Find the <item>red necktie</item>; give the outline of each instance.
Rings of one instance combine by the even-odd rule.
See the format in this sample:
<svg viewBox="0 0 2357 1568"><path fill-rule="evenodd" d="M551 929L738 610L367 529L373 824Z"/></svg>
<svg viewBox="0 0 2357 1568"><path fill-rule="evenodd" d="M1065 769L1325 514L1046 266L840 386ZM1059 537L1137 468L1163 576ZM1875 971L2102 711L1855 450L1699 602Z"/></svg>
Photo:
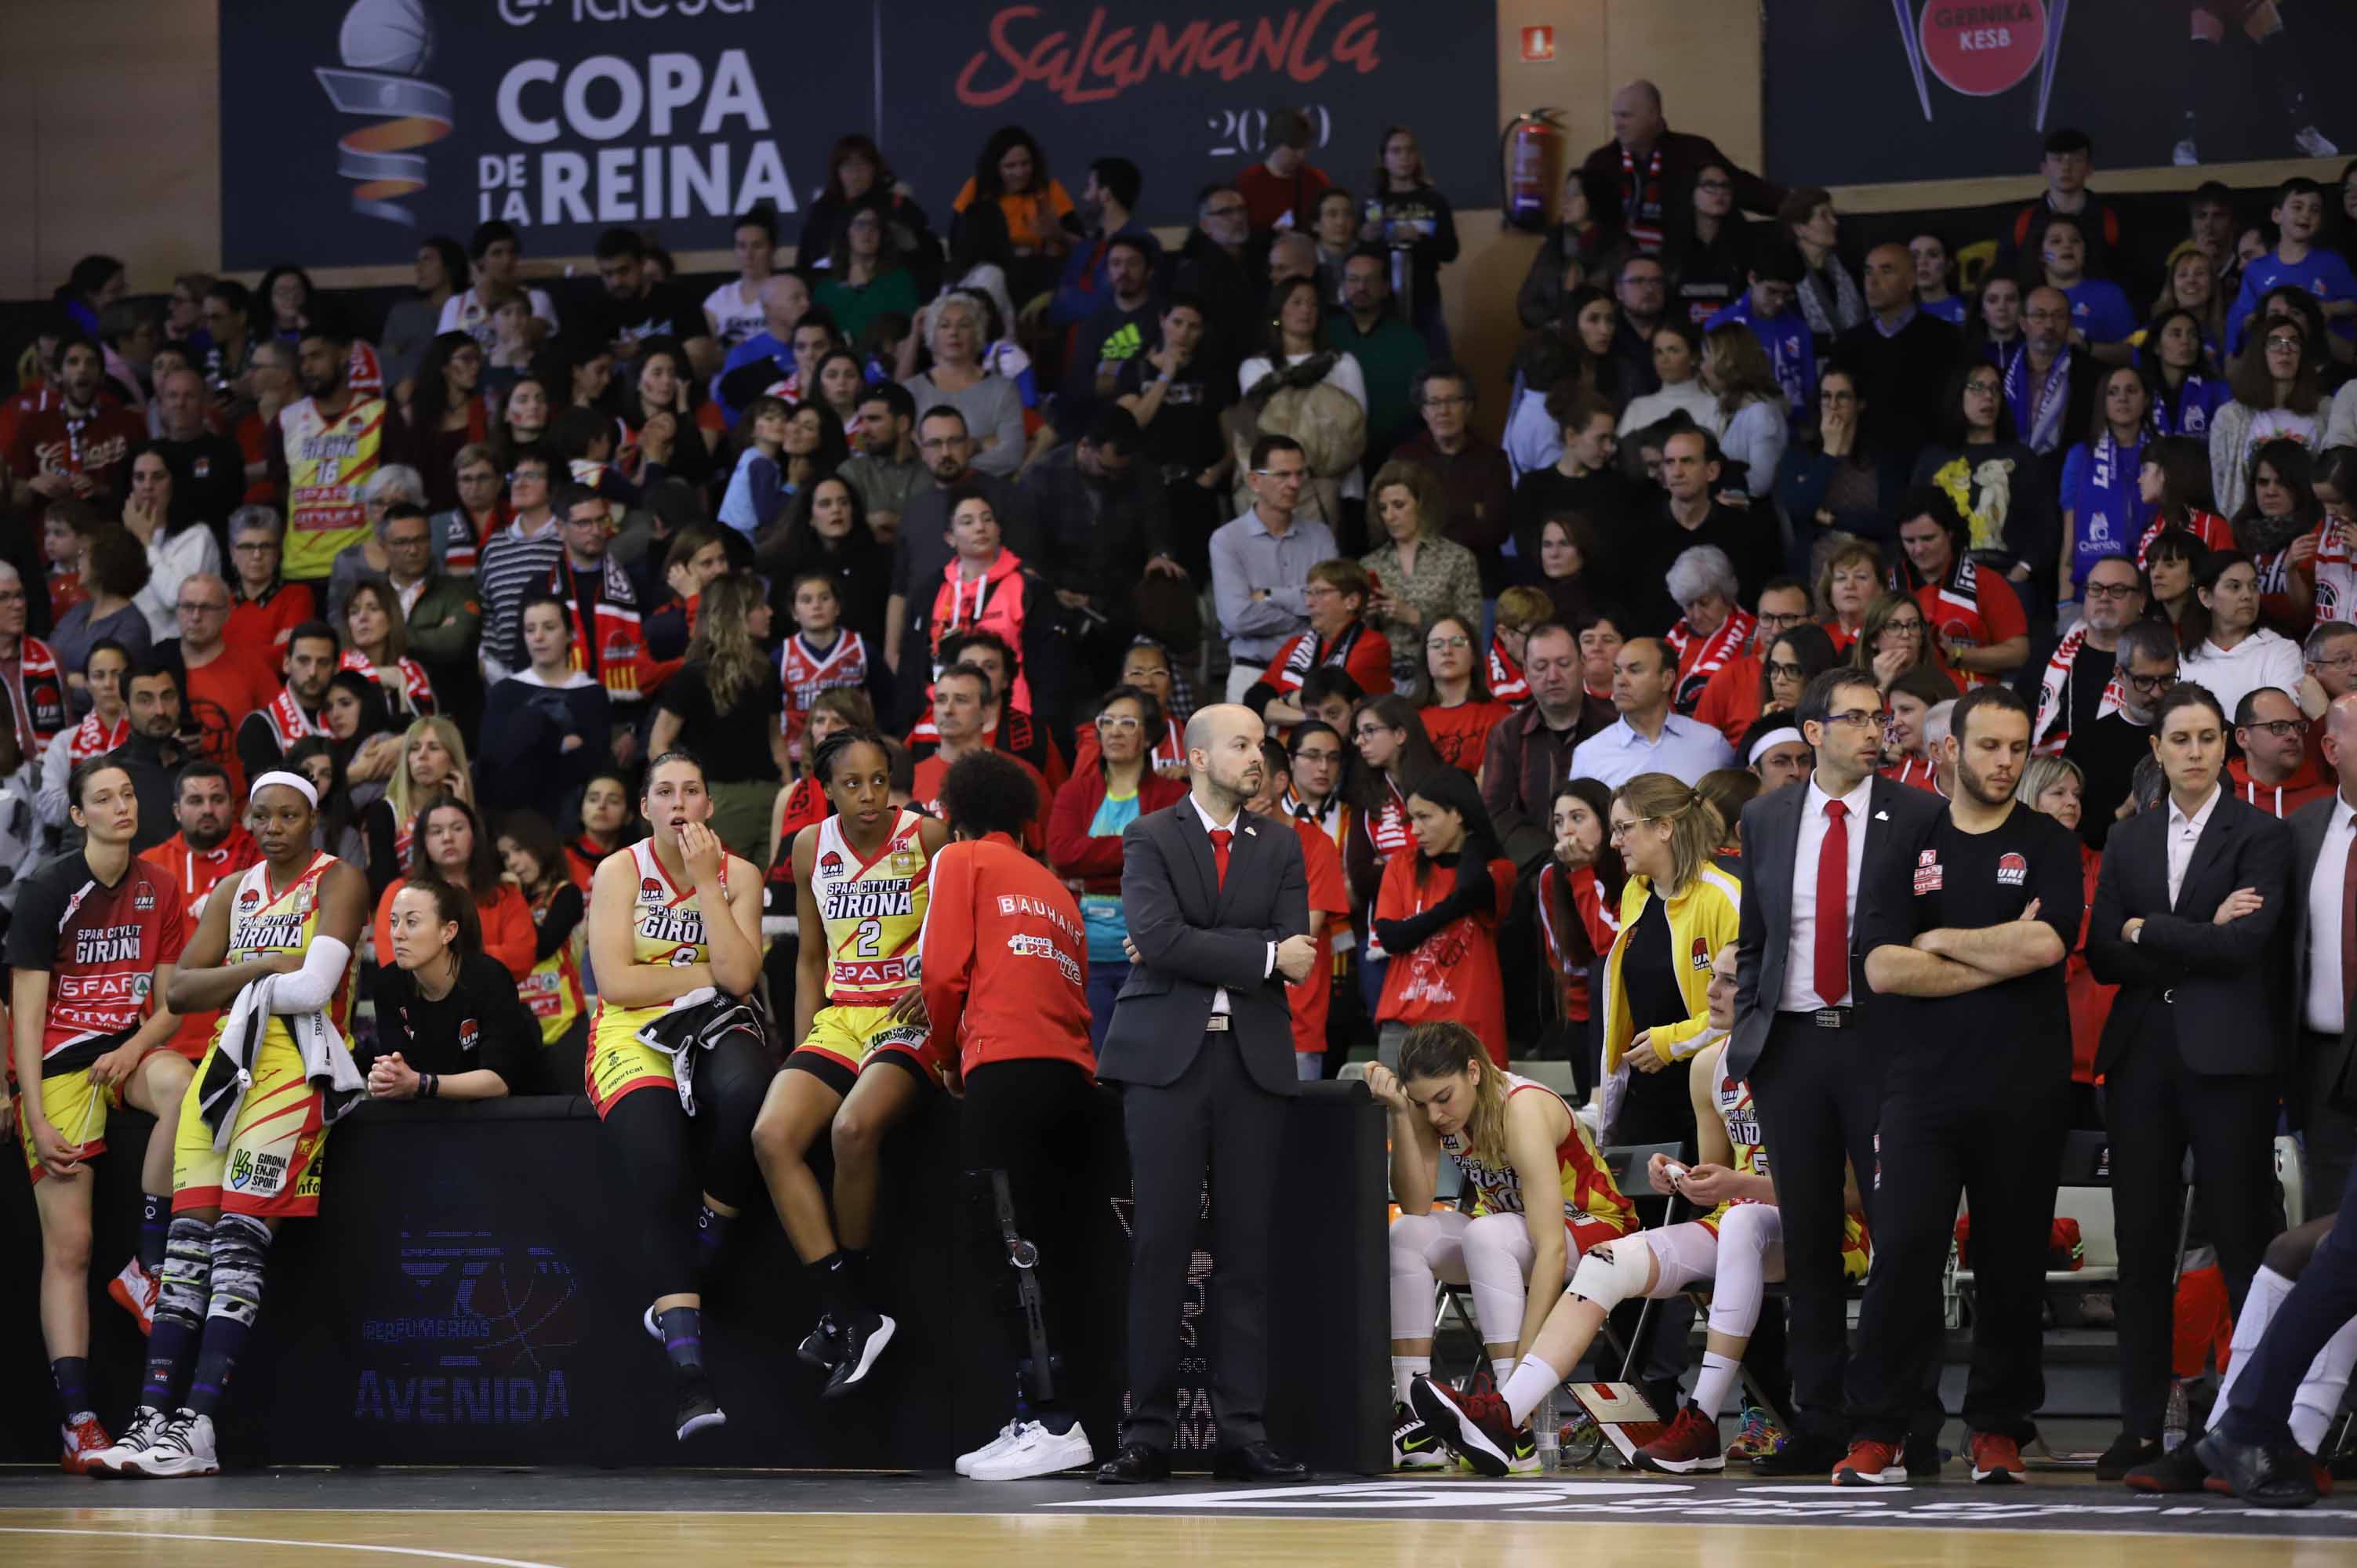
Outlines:
<svg viewBox="0 0 2357 1568"><path fill-rule="evenodd" d="M1815 990L1827 1007L1837 1005L1849 988L1846 894L1847 868L1846 806L1839 800L1829 800L1824 809L1829 822L1820 849L1817 874L1813 974Z"/></svg>
<svg viewBox="0 0 2357 1568"><path fill-rule="evenodd" d="M2341 900L2341 982L2344 1003L2344 1021L2353 995L2357 995L2357 837L2352 837L2348 852Z"/></svg>
<svg viewBox="0 0 2357 1568"><path fill-rule="evenodd" d="M1213 851L1218 883L1223 887L1225 873L1228 868L1231 843L1234 835L1231 829L1211 829L1208 833Z"/></svg>

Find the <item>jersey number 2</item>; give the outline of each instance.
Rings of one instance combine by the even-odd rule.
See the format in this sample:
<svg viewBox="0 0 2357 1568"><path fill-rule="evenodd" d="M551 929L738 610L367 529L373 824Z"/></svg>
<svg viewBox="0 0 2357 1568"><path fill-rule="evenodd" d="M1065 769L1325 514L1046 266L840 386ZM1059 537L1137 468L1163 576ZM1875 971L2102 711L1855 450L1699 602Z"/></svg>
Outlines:
<svg viewBox="0 0 2357 1568"><path fill-rule="evenodd" d="M860 921L857 927L856 955L865 958L873 958L880 955L881 920L871 918Z"/></svg>

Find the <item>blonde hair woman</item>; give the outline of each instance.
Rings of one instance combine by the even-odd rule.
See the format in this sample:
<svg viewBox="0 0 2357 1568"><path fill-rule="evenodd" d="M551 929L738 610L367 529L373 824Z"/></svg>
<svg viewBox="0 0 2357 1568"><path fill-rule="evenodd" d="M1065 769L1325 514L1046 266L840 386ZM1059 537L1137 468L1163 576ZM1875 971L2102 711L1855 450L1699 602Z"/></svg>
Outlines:
<svg viewBox="0 0 2357 1568"><path fill-rule="evenodd" d="M1628 873L1621 897L1620 929L1606 963L1602 1101L1605 1133L1611 1143L1677 1143L1689 1164L1695 1156L1695 1122L1687 1082L1688 1059L1720 1035L1707 1021L1708 965L1697 969L1690 954L1710 954L1737 939L1740 892L1738 878L1712 864L1711 855L1726 839L1727 826L1700 792L1669 774L1634 775L1613 795L1608 833Z"/></svg>
<svg viewBox="0 0 2357 1568"><path fill-rule="evenodd" d="M1422 634L1438 617L1453 614L1478 627L1481 620L1481 587L1478 563L1470 551L1440 533L1448 502L1439 480L1427 467L1411 461L1394 460L1383 466L1370 487L1370 519L1380 527L1384 542L1358 561L1376 586L1365 610L1365 618L1391 642L1394 682L1403 688L1417 678Z"/></svg>
<svg viewBox="0 0 2357 1568"><path fill-rule="evenodd" d="M1763 497L1772 489L1790 435L1786 399L1759 340L1748 327L1732 323L1708 330L1703 343L1700 381L1717 399L1717 414L1711 424L1725 456L1746 464L1746 487L1751 496Z"/></svg>
<svg viewBox="0 0 2357 1568"><path fill-rule="evenodd" d="M458 726L447 717L435 715L415 719L400 737L400 757L388 779L382 798L366 807L361 825L368 851L372 896L382 897L384 887L403 873L410 859L418 811L436 794L453 794L471 807L477 804L467 746Z"/></svg>
<svg viewBox="0 0 2357 1568"><path fill-rule="evenodd" d="M761 651L770 628L772 612L762 582L750 573L737 571L707 584L684 666L662 689L647 746L653 757L683 748L698 759L713 805L711 827L731 850L758 865L768 865L766 833L780 779L792 776L792 757L780 723L784 698L777 668Z"/></svg>

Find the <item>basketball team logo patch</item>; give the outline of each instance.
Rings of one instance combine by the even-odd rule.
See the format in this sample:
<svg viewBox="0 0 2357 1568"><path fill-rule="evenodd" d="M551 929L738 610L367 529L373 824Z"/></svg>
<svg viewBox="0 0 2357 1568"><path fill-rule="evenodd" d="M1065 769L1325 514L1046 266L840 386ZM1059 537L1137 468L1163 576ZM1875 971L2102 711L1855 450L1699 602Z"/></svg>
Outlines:
<svg viewBox="0 0 2357 1568"><path fill-rule="evenodd" d="M1918 863L1913 874L1913 892L1917 897L1940 890L1943 884L1943 869L1938 861L1936 850L1927 849L1920 852Z"/></svg>
<svg viewBox="0 0 2357 1568"><path fill-rule="evenodd" d="M1698 937L1693 940L1689 961L1696 972L1708 971L1711 966L1711 951L1706 938Z"/></svg>
<svg viewBox="0 0 2357 1568"><path fill-rule="evenodd" d="M1999 886L2021 886L2026 884L2028 864L2025 857L2018 853L2008 852L2000 857L1996 869L1996 880Z"/></svg>
<svg viewBox="0 0 2357 1568"><path fill-rule="evenodd" d="M839 853L830 850L818 860L815 870L819 877L832 879L839 877L844 874L845 861Z"/></svg>

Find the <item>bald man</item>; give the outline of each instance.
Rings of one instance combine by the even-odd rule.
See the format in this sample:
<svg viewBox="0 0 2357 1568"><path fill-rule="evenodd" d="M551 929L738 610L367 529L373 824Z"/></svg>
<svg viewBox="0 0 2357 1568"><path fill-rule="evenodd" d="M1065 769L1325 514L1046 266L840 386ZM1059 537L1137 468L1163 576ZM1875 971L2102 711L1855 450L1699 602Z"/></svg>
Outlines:
<svg viewBox="0 0 2357 1568"><path fill-rule="evenodd" d="M1200 708L1184 732L1190 786L1187 799L1134 821L1124 833L1123 908L1133 960L1098 1057L1099 1077L1122 1085L1135 1196L1127 1323L1130 1412L1117 1453L1097 1473L1104 1484L1156 1482L1168 1477L1181 1350L1181 1314L1204 1182L1214 1192L1211 1398L1218 1438L1214 1475L1241 1481L1299 1479L1304 1467L1270 1445L1264 1418L1268 1383L1270 1242L1286 1099L1297 1091L1286 983L1306 977L1314 962L1304 856L1297 834L1243 811L1265 781L1260 718L1236 704Z"/></svg>
<svg viewBox="0 0 2357 1568"><path fill-rule="evenodd" d="M1869 448L1912 463L1914 454L1930 443L1938 425L1943 394L1963 346L1960 329L1917 306L1913 260L1905 244L1885 243L1868 252L1860 279L1869 317L1838 337L1834 360L1853 371L1866 412L1864 434Z"/></svg>
<svg viewBox="0 0 2357 1568"><path fill-rule="evenodd" d="M2293 841L2288 907L2284 913L2290 933L2293 972L2288 995L2299 1026L2286 1097L2296 1127L2302 1129L2307 1154L2309 1213L2331 1212L2357 1159L2357 1117L2332 1092L2350 1065L2348 1002L2354 975L2343 973L2343 887L2357 832L2357 693L2333 699L2326 714L2320 750L2337 788L2329 797L2305 804L2287 819Z"/></svg>
<svg viewBox="0 0 2357 1568"><path fill-rule="evenodd" d="M1640 249L1660 250L1665 234L1681 231L1692 220L1691 198L1696 174L1706 163L1722 166L1732 175L1738 209L1771 216L1783 198L1784 191L1738 166L1706 137L1671 131L1665 124L1661 92L1652 82L1638 79L1620 89L1610 101L1614 138L1587 155L1581 171L1590 188L1619 191L1619 221L1628 239ZM1598 212L1596 220L1609 226L1615 215Z"/></svg>

